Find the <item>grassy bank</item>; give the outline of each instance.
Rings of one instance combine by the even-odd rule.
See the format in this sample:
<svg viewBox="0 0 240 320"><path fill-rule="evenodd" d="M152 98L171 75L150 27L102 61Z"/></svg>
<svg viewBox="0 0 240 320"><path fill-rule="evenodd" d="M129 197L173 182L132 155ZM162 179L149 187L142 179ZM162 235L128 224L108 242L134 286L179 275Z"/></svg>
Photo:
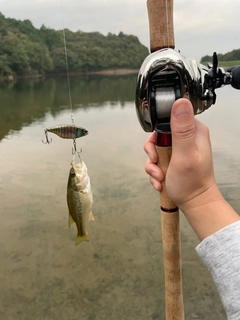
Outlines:
<svg viewBox="0 0 240 320"><path fill-rule="evenodd" d="M231 61L218 61L218 66L221 67L230 67L238 65L240 65L240 60L235 60ZM204 61L200 63L204 65L208 66L207 65L208 63L212 61Z"/></svg>
<svg viewBox="0 0 240 320"><path fill-rule="evenodd" d="M223 67L230 67L238 65L240 65L240 60L236 60L232 61L219 61L218 66Z"/></svg>

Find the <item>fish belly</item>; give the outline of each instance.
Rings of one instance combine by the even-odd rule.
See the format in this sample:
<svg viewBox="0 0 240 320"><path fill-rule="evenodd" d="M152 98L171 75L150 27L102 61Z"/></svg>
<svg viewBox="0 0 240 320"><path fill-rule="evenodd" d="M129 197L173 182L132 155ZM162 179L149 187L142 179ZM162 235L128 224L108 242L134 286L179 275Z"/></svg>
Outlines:
<svg viewBox="0 0 240 320"><path fill-rule="evenodd" d="M68 206L69 210L69 213L72 219L75 223L77 227L77 232L76 245L83 241L89 241L87 229L87 224L89 220L89 219L92 215L91 210L92 212L92 198L91 193L89 194L85 189L81 191L76 191L72 189L68 190L67 197Z"/></svg>

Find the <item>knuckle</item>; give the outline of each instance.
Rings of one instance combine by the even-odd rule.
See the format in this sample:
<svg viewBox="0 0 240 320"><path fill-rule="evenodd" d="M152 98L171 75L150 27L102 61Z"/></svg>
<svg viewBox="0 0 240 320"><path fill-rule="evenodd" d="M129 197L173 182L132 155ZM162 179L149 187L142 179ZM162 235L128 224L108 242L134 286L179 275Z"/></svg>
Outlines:
<svg viewBox="0 0 240 320"><path fill-rule="evenodd" d="M195 130L194 123L190 123L188 124L183 124L177 127L176 129L176 133L179 137L183 139L187 139L193 137Z"/></svg>

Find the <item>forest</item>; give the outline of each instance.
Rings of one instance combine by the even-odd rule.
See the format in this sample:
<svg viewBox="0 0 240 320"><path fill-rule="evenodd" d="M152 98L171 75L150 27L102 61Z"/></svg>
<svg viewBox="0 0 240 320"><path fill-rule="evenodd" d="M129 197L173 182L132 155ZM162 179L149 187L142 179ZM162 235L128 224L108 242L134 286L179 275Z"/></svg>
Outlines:
<svg viewBox="0 0 240 320"><path fill-rule="evenodd" d="M7 18L0 12L0 78L12 76L25 76L56 75L66 73L66 54L64 44L63 30L55 30L42 25L39 29L34 27L30 20L18 20L11 18ZM119 69L134 69L138 70L144 59L149 53L148 48L141 44L137 37L133 35L127 35L122 32L116 35L109 32L107 37L98 32L84 32L80 30L75 32L65 29L65 35L67 56L69 73L86 73L106 70ZM219 66L228 66L240 64L240 48L224 54L218 54ZM212 61L212 56L207 55L201 58L201 63L205 64Z"/></svg>
<svg viewBox="0 0 240 320"><path fill-rule="evenodd" d="M66 73L66 56L65 52L63 30L55 30L42 25L40 29L34 27L30 20L18 20L11 18L7 18L0 12L0 77L11 76L33 76ZM85 72L90 72L113 69L139 69L144 59L149 53L148 49L140 43L137 37L133 35L127 35L122 32L117 35L110 33L106 36L98 32L91 32L89 33L81 31L73 32L65 28L65 35L67 52L68 68L70 73Z"/></svg>
<svg viewBox="0 0 240 320"><path fill-rule="evenodd" d="M236 49L229 52L228 52L224 54L219 53L218 56L219 66L224 66L226 67L240 64L240 49ZM212 59L212 55L206 55L201 58L201 63L206 64L210 62L211 64L213 57Z"/></svg>

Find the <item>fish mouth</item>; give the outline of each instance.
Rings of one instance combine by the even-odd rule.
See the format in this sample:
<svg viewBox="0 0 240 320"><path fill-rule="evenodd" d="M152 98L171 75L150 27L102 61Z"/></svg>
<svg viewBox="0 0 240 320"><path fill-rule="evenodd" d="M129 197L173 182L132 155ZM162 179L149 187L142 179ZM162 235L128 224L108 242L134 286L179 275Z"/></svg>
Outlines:
<svg viewBox="0 0 240 320"><path fill-rule="evenodd" d="M71 167L72 167L70 170L70 171L73 176L74 173L74 175L78 173L79 175L81 172L82 161L80 158L80 162L76 165L75 166L74 159L71 163Z"/></svg>
<svg viewBox="0 0 240 320"><path fill-rule="evenodd" d="M75 165L74 160L72 160L70 164L71 165L71 169L69 170L73 170L75 172L77 169Z"/></svg>
<svg viewBox="0 0 240 320"><path fill-rule="evenodd" d="M76 174L74 168L72 167L70 170L70 174L73 178Z"/></svg>

